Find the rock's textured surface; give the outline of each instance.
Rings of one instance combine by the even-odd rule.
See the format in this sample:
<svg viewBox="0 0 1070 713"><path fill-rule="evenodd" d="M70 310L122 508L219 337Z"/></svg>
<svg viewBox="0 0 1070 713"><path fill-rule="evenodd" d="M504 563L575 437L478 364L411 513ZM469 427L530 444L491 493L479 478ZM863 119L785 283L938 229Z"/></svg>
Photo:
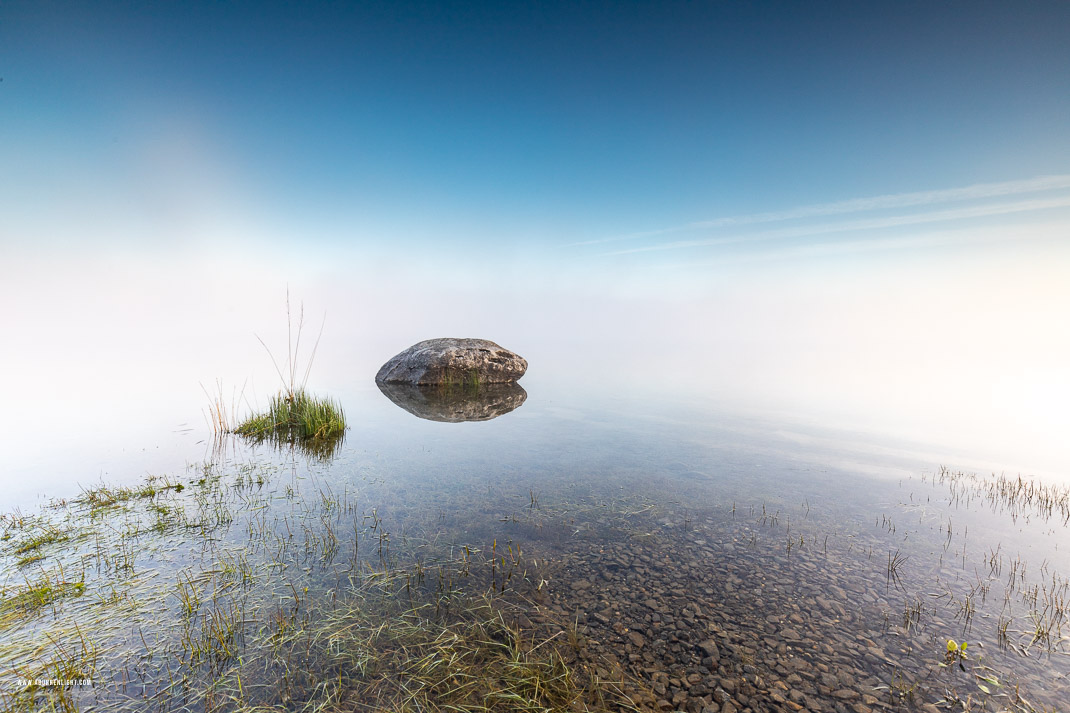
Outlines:
<svg viewBox="0 0 1070 713"><path fill-rule="evenodd" d="M523 387L515 383L489 384L473 387L416 386L411 384L389 383L379 383L379 389L395 404L416 416L428 420L446 422L486 421L510 412L522 405L527 395Z"/></svg>
<svg viewBox="0 0 1070 713"><path fill-rule="evenodd" d="M428 386L489 384L516 382L527 370L527 360L491 341L479 339L440 338L422 341L408 348L385 363L376 375L376 383L403 383Z"/></svg>

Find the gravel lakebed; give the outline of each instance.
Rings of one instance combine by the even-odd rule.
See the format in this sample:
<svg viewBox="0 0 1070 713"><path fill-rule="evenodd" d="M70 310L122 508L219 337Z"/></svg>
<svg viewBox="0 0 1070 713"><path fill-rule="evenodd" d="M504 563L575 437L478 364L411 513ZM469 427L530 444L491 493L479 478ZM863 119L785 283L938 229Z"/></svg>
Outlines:
<svg viewBox="0 0 1070 713"><path fill-rule="evenodd" d="M762 512L675 513L653 508L639 515L601 516L559 546L547 568L548 586L535 594L525 624L559 630L562 620L575 624L574 656L601 679L631 681L626 688L639 710L720 713L801 710L861 713L884 710L1060 710L1070 698L1066 653L1048 655L1000 644L982 625L963 620L962 603L952 594L938 599L934 584L897 571L890 577L881 528L870 534L842 531L825 538L789 528ZM948 659L946 642L965 633L973 650L960 661Z"/></svg>

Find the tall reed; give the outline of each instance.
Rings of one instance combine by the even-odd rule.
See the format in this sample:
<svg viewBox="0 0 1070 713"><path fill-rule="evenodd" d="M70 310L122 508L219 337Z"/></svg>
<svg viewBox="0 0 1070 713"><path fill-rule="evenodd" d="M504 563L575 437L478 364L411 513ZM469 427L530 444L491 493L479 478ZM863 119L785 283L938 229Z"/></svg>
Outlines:
<svg viewBox="0 0 1070 713"><path fill-rule="evenodd" d="M328 439L341 435L346 428L344 412L337 402L329 398L316 396L306 391L306 386L322 335L325 317L302 373L299 357L304 324L304 309L301 305L295 332L292 317L289 290L287 289L286 305L287 319L287 357L284 371L265 341L257 335L257 339L264 346L282 383L282 388L271 400L267 411L254 414L233 428L225 428L229 432L251 436L275 436L287 439ZM220 426L229 425L223 419Z"/></svg>

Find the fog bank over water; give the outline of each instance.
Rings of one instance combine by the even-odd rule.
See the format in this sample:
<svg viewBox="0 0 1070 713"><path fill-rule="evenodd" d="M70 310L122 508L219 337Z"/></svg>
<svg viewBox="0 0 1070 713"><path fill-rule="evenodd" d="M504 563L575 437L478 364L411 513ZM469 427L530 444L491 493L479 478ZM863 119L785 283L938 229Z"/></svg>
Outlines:
<svg viewBox="0 0 1070 713"><path fill-rule="evenodd" d="M1070 129L1067 84L1069 4L923 4L906 8L692 3L477 5L461 13L419 2L295 8L294 3L145 5L15 2L0 8L0 305L0 366L8 377L0 423L5 488L65 492L60 485L158 471L203 458L205 387L242 388L255 405L277 388L277 375L254 334L285 354L285 289L306 306L307 339L328 319L309 386L340 398L370 424L384 415L360 394L384 360L417 341L442 335L491 338L530 360L525 406L501 418L523 418L550 400L642 413L709 408L721 414L763 414L795 435L823 424L879 436L915 439L925 462L949 459L1016 471L1070 473L1070 365Z"/></svg>
<svg viewBox="0 0 1070 713"><path fill-rule="evenodd" d="M983 252L939 251L885 255L845 264L830 260L670 271L575 263L556 266L538 252L507 259L443 257L423 261L362 254L270 251L251 256L228 252L83 254L76 259L26 255L9 264L0 291L4 305L17 305L5 320L5 372L12 376L0 422L9 472L37 481L93 482L105 473L108 452L145 450L145 469L167 469L198 452L188 445L205 437L205 388L221 380L228 395L244 384L248 400L263 402L279 383L270 360L254 335L261 336L281 360L286 352L286 288L290 289L294 314L304 302L306 349L327 317L310 384L317 391L343 395L362 389L385 359L418 340L442 335L491 338L529 359L528 389L612 395L639 412L654 400L769 416L790 423L840 427L927 443L935 454L959 455L972 463L1055 474L1070 472L1063 436L1070 428L1070 336L1064 326L1070 300L1070 248L1058 240L1028 244L1008 242Z"/></svg>

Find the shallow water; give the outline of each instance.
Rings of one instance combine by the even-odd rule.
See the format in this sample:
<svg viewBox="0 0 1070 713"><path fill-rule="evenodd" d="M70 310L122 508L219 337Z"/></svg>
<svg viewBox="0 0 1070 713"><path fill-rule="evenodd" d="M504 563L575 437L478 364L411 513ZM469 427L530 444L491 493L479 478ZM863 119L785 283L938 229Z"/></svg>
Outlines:
<svg viewBox="0 0 1070 713"><path fill-rule="evenodd" d="M15 696L18 675L90 638L93 686L69 690L77 706L203 710L254 703L292 706L318 691L308 680L278 685L293 660L278 658L281 621L292 615L311 628L350 592L374 586L375 572L419 570L421 588L424 568L466 577L454 584L464 592L500 588L527 605L526 621L536 628L572 623L584 637L575 654L584 666L631 680L635 706L658 710L864 710L935 703L955 709L1049 708L1069 699L1070 633L1065 614L1069 568L1065 490L995 495L985 480L955 475L916 446L632 393L594 393L525 377L526 399L488 420L457 422L419 418L367 384L341 396L351 429L330 458L236 440L214 442L201 431L176 436L183 461L155 474L185 487L99 509L77 501L78 489L29 524L5 519L3 573L6 598L41 574L84 583L85 592L62 597L2 627L5 694ZM141 483L140 459L118 459L108 485ZM63 541L16 553L29 531L69 532ZM213 615L238 622L225 638L226 653L211 648ZM965 658L947 657L947 639L969 642ZM22 501L19 515L35 519L34 507ZM242 668L244 658L265 662L256 670ZM244 678L239 699L230 677ZM42 559L19 565L29 552Z"/></svg>

